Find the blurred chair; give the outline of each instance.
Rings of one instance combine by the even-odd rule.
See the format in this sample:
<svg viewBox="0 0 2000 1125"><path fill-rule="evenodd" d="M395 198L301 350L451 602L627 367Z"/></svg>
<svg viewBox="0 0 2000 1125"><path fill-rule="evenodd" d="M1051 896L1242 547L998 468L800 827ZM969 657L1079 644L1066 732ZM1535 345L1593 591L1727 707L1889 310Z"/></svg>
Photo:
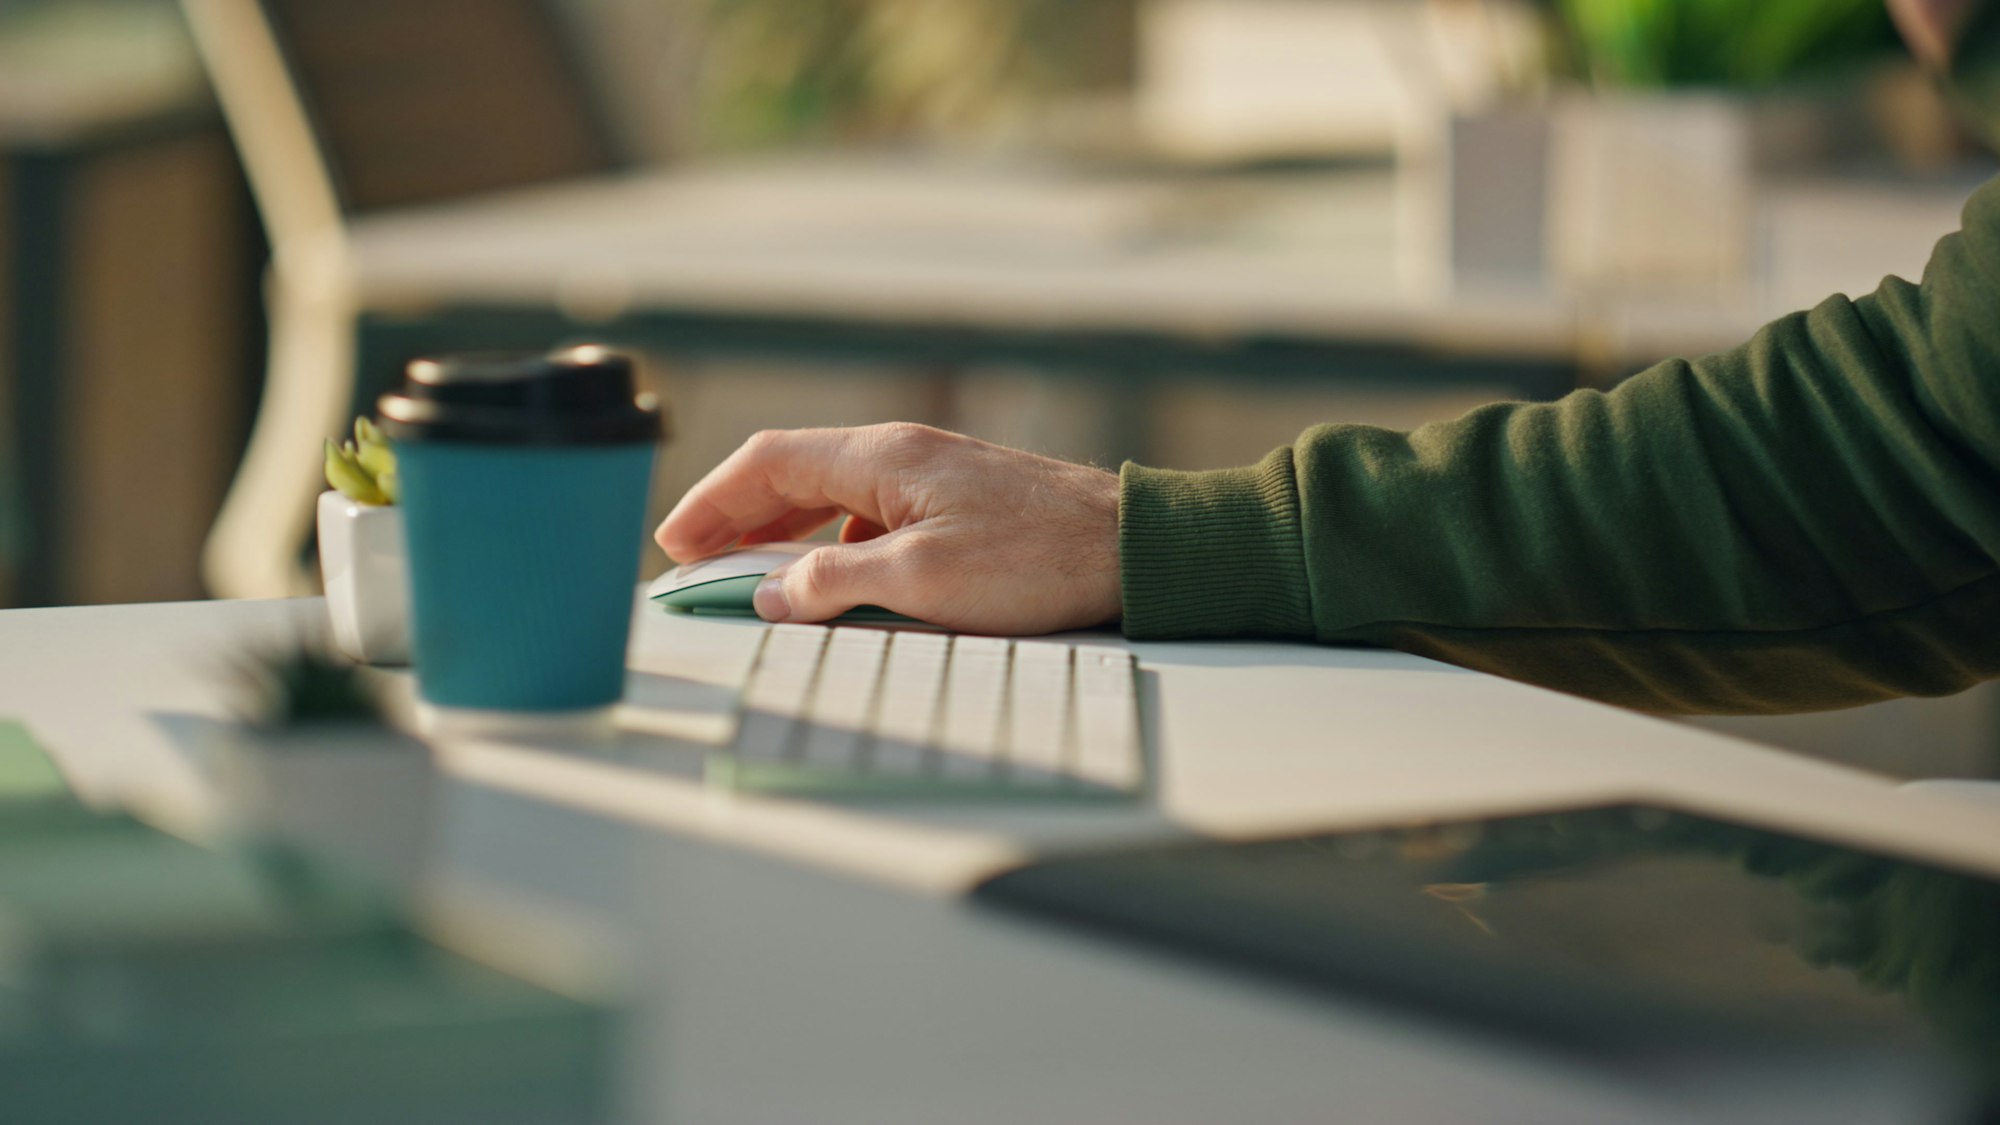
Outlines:
<svg viewBox="0 0 2000 1125"><path fill-rule="evenodd" d="M276 596L312 588L298 561L319 483L318 446L343 427L354 393L357 325L366 304L354 235L372 219L508 189L605 176L627 163L598 104L568 29L551 0L183 0L183 6L252 183L273 247L266 292L271 334L267 384L252 440L205 550L204 571L212 591L221 596Z"/></svg>

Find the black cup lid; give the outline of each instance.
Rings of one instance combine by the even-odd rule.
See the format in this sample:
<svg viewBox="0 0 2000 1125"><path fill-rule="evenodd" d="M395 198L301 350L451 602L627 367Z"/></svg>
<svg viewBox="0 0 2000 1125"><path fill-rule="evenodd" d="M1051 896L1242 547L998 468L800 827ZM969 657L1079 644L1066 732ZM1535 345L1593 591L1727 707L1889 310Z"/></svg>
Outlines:
<svg viewBox="0 0 2000 1125"><path fill-rule="evenodd" d="M382 429L395 442L445 441L496 444L616 444L656 442L664 435L660 410L652 395L638 393L630 358L593 344L545 354L476 352L417 359L407 365L404 387L377 400Z"/></svg>

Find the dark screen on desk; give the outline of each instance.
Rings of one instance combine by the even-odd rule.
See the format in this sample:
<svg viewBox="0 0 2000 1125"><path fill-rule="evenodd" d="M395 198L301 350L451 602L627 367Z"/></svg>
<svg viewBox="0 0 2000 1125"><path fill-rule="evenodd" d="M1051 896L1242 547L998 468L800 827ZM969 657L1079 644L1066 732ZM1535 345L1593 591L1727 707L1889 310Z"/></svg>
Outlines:
<svg viewBox="0 0 2000 1125"><path fill-rule="evenodd" d="M1237 844L1190 844L1053 860L999 877L980 890L989 901L1173 947L1231 965L1390 1001L1578 1051L1737 1043L1937 1060L1984 1086L2000 1073L2000 888L1983 879L1656 808L1617 807L1465 823Z"/></svg>

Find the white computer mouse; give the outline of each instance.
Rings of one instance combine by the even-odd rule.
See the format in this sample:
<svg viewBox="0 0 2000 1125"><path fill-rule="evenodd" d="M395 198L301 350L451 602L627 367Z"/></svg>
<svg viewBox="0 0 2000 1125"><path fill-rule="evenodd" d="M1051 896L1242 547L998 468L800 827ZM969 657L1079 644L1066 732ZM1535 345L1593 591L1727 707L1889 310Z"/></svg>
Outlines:
<svg viewBox="0 0 2000 1125"><path fill-rule="evenodd" d="M758 582L773 570L825 544L810 542L780 542L740 548L676 567L661 575L648 589L648 598L660 604L680 610L741 614L753 614L752 598Z"/></svg>
<svg viewBox="0 0 2000 1125"><path fill-rule="evenodd" d="M753 596L758 583L773 570L827 544L823 542L777 542L733 550L671 569L649 586L648 597L662 606L685 612L748 616L754 616ZM919 624L912 619L874 606L859 606L838 617L838 622L872 624Z"/></svg>

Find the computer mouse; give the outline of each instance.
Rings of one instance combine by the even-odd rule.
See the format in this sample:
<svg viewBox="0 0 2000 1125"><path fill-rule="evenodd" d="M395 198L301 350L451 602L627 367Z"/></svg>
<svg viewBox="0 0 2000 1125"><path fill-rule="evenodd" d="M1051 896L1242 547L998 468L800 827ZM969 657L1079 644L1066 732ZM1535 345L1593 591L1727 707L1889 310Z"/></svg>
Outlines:
<svg viewBox="0 0 2000 1125"><path fill-rule="evenodd" d="M648 597L660 605L686 612L747 616L754 616L753 594L760 581L773 570L827 544L819 542L774 542L733 550L673 568L659 577L648 589ZM842 622L906 622L912 619L872 606L860 606L841 617Z"/></svg>
<svg viewBox="0 0 2000 1125"><path fill-rule="evenodd" d="M675 609L753 615L752 597L758 584L769 572L806 554L822 544L805 542L780 542L741 548L675 567L662 575L647 589L650 600Z"/></svg>

